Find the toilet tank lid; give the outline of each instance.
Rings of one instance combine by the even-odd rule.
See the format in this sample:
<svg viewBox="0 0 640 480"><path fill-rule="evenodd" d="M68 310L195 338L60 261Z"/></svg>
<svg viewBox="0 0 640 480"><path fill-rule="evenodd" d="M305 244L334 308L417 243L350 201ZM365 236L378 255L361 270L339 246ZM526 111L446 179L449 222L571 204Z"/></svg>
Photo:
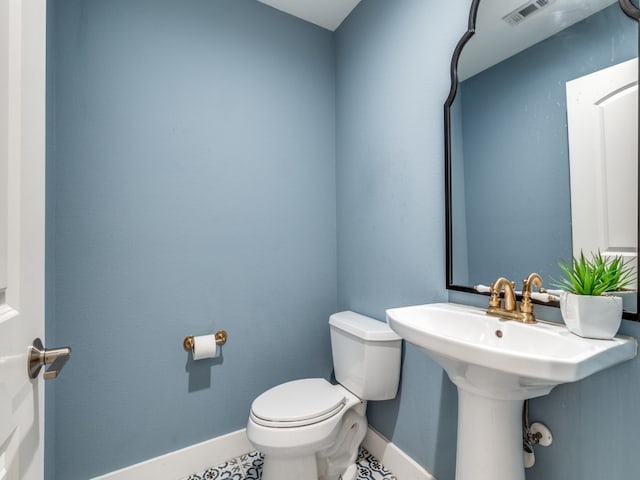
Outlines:
<svg viewBox="0 0 640 480"><path fill-rule="evenodd" d="M374 319L351 311L344 311L332 314L329 321L331 326L339 329L364 340L369 341L397 341L402 338L394 332L386 323Z"/></svg>

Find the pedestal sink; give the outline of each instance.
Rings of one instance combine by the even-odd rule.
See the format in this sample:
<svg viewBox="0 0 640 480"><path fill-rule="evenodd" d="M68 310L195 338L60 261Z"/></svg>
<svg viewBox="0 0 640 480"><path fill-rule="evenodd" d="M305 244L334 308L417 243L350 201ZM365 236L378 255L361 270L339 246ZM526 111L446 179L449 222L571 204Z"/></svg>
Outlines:
<svg viewBox="0 0 640 480"><path fill-rule="evenodd" d="M523 400L547 394L558 384L576 381L637 356L637 341L633 338L620 336L610 340L594 340L579 337L569 332L563 325L541 322L532 325L485 315L485 310L475 307L446 303L405 307L387 310L387 321L391 328L407 341L417 346L443 367L458 389L459 399L456 480L524 480L521 416Z"/></svg>

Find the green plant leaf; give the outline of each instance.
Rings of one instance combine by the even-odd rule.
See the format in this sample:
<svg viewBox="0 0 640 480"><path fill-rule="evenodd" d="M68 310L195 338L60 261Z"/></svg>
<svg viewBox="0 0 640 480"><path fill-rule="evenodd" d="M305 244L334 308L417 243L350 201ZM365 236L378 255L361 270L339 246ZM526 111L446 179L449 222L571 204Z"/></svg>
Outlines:
<svg viewBox="0 0 640 480"><path fill-rule="evenodd" d="M602 255L600 251L591 254L591 258L587 259L582 251L579 257L573 257L570 262L560 261L558 264L565 277L557 281L552 278L552 285L574 294L595 296L610 292L622 290L634 283L636 279L633 260L625 261L622 256L608 257Z"/></svg>

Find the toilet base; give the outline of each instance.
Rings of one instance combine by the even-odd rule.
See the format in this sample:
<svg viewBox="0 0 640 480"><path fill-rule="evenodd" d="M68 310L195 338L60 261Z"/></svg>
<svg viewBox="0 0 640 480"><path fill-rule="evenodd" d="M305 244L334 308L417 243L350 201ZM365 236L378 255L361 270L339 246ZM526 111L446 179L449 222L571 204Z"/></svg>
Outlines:
<svg viewBox="0 0 640 480"><path fill-rule="evenodd" d="M262 480L281 480L285 479L308 480L318 480L317 465L316 458L314 454L310 455L293 458L287 458L283 459L271 456L267 459L266 454L261 477Z"/></svg>
<svg viewBox="0 0 640 480"><path fill-rule="evenodd" d="M335 424L326 433L310 444L305 447L289 445L276 448L266 443L262 444L254 440L261 437L260 433L282 434L281 440L285 438L295 438L294 431L310 427L299 427L291 429L265 429L249 420L248 433L249 439L259 451L264 454L262 480L355 480L357 475L356 459L360 445L366 435L367 423L365 415L366 407L366 402L359 401L342 415L330 422L322 422L314 426L319 427L322 423Z"/></svg>
<svg viewBox="0 0 640 480"><path fill-rule="evenodd" d="M350 465L342 475L340 480L356 480L357 474L357 467L354 462L354 465Z"/></svg>
<svg viewBox="0 0 640 480"><path fill-rule="evenodd" d="M333 445L326 450L317 454L318 464L318 480L355 480L357 472L356 465L356 460L360 446L366 434L367 426L367 422L364 413L364 403L357 406L345 413L342 423L342 427Z"/></svg>

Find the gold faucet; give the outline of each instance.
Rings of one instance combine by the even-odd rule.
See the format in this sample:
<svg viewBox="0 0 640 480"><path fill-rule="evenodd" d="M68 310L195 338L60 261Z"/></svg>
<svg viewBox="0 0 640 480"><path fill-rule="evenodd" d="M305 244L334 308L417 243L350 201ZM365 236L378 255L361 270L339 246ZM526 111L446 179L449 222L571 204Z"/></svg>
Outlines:
<svg viewBox="0 0 640 480"><path fill-rule="evenodd" d="M491 286L490 292L491 292L487 314L506 319L516 320L525 323L537 323L533 311L533 304L531 300L531 291L533 286L540 288L542 284L542 278L536 273L531 273L523 282L522 300L520 305L520 309L517 308L515 289L515 283L510 281L504 277L498 278ZM504 290L504 307L502 304L500 295Z"/></svg>
<svg viewBox="0 0 640 480"><path fill-rule="evenodd" d="M522 299L520 305L520 312L522 316L522 321L525 323L537 323L533 312L533 304L531 300L532 287L536 286L539 290L543 282L541 277L536 273L531 273L527 278L523 280L523 284Z"/></svg>
<svg viewBox="0 0 640 480"><path fill-rule="evenodd" d="M496 309L502 311L512 312L516 310L515 283L510 281L504 277L499 277L491 286L491 295L489 303L489 313L492 309ZM502 308L500 294L503 289L504 291L504 308Z"/></svg>

